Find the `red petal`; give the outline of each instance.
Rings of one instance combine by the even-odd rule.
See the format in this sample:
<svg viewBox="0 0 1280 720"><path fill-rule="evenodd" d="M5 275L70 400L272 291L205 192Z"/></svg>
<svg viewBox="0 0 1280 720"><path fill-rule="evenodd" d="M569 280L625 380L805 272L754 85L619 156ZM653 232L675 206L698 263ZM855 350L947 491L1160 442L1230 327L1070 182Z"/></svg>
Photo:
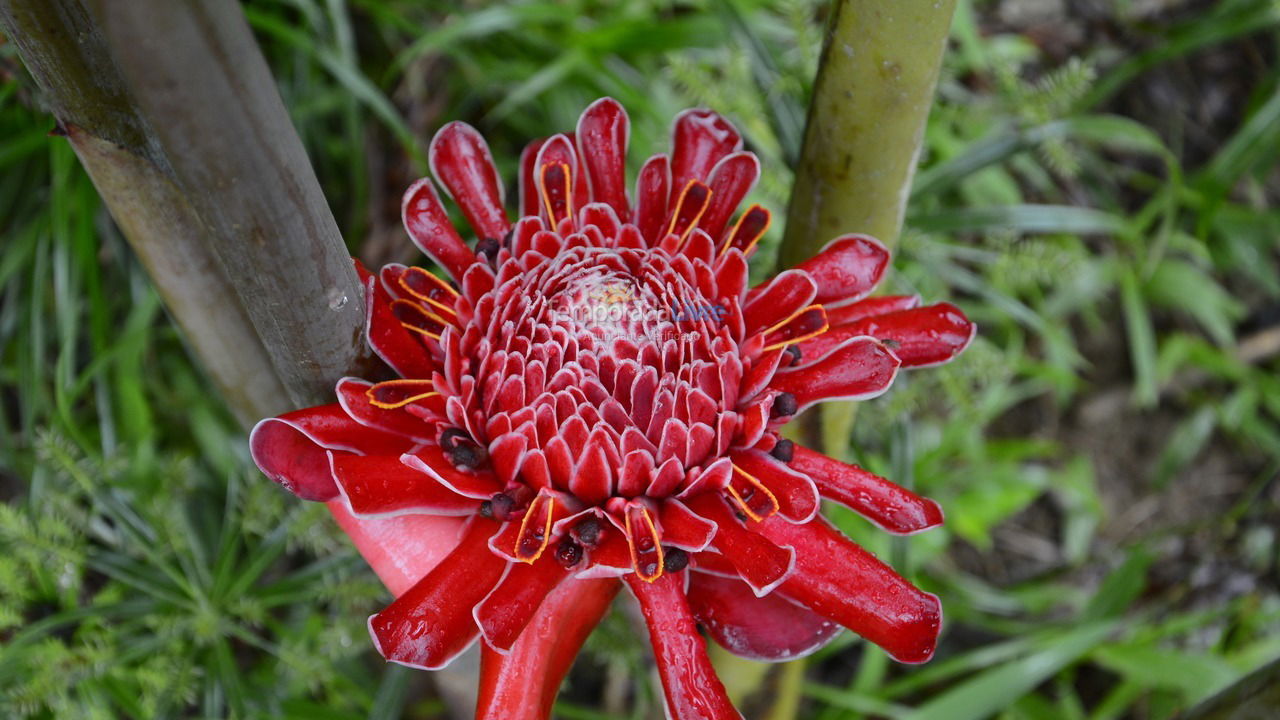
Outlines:
<svg viewBox="0 0 1280 720"><path fill-rule="evenodd" d="M571 580L563 583L543 602L534 619L520 636L507 655L500 654L486 645L482 647L480 683L476 720L545 720L549 717L556 694L568 670L587 637L607 611L620 585L615 579Z"/></svg>
<svg viewBox="0 0 1280 720"><path fill-rule="evenodd" d="M900 363L892 352L873 338L865 337L851 339L816 362L799 368L782 370L775 375L770 387L776 391L793 393L798 403L798 412L818 402L829 400L866 400L882 394L891 385Z"/></svg>
<svg viewBox="0 0 1280 720"><path fill-rule="evenodd" d="M479 501L461 495L422 473L403 464L397 456L360 456L331 453L330 457L333 477L352 510L357 516L416 514L468 516L479 511Z"/></svg>
<svg viewBox="0 0 1280 720"><path fill-rule="evenodd" d="M796 445L790 467L812 478L822 496L847 506L889 532L903 534L918 532L939 525L943 522L943 513L938 504L856 466L837 461L813 450Z"/></svg>
<svg viewBox="0 0 1280 720"><path fill-rule="evenodd" d="M475 619L487 644L491 647L505 653L510 650L524 629L529 624L548 595L569 576L569 570L562 566L553 553L548 553L531 564L513 563L505 577L474 610Z"/></svg>
<svg viewBox="0 0 1280 720"><path fill-rule="evenodd" d="M815 299L816 287L812 278L803 272L794 269L782 272L767 283L748 294L748 299L744 307L744 320L748 333L753 333L782 325L792 317L801 312Z"/></svg>
<svg viewBox="0 0 1280 720"><path fill-rule="evenodd" d="M690 109L677 116L673 129L673 149L671 157L672 193L679 193L691 179L705 181L712 170L722 158L741 149L742 145L741 137L731 123L718 114L708 110Z"/></svg>
<svg viewBox="0 0 1280 720"><path fill-rule="evenodd" d="M337 496L337 488L332 479L326 449L354 453L397 454L412 445L411 441L361 424L347 415L338 403L296 411L260 421L251 432L249 443L252 457L264 474L304 500L327 501Z"/></svg>
<svg viewBox="0 0 1280 720"><path fill-rule="evenodd" d="M477 260L475 253L464 243L449 219L429 178L423 178L410 187L404 196L402 204L402 219L407 231L415 245L442 267L455 279L460 279L469 266Z"/></svg>
<svg viewBox="0 0 1280 720"><path fill-rule="evenodd" d="M403 325L391 309L393 300L378 278L371 277L365 281L366 293L366 335L368 343L378 355L402 377L430 377L434 369L434 365L426 349Z"/></svg>
<svg viewBox="0 0 1280 720"><path fill-rule="evenodd" d="M369 617L369 628L377 650L389 661L423 669L441 669L471 644L480 633L471 613L473 607L485 597L499 581L508 563L488 550L488 538L498 527L493 521L477 518L472 521L456 548L431 571L380 613Z"/></svg>
<svg viewBox="0 0 1280 720"><path fill-rule="evenodd" d="M338 382L336 392L340 405L349 416L361 423L370 427L401 435L415 442L429 442L435 439L437 424L411 413L404 408L386 409L375 407L369 400L369 390L374 384L357 378L346 377Z"/></svg>
<svg viewBox="0 0 1280 720"><path fill-rule="evenodd" d="M756 598L742 581L695 571L691 576L688 594L690 607L699 624L721 645L739 657L766 662L781 662L803 657L826 645L842 630L841 626L774 593Z"/></svg>
<svg viewBox="0 0 1280 720"><path fill-rule="evenodd" d="M836 327L869 317L913 308L919 306L920 300L919 295L904 295L902 296L880 296L870 297L850 304L826 308L829 323L832 327Z"/></svg>
<svg viewBox="0 0 1280 720"><path fill-rule="evenodd" d="M634 221L649 246L656 246L661 239L661 235L666 228L667 212L671 184L670 165L667 155L655 155L647 160L641 169L637 178L636 193L636 207Z"/></svg>
<svg viewBox="0 0 1280 720"><path fill-rule="evenodd" d="M764 452L757 450L745 450L731 453L732 461L739 470L749 474L765 486L776 499L779 513L793 522L809 522L818 512L820 499L817 488L810 477L793 470Z"/></svg>
<svg viewBox="0 0 1280 720"><path fill-rule="evenodd" d="M723 158L713 169L707 182L711 190L711 202L697 225L715 239L719 240L729 220L743 199L755 184L760 174L760 162L752 152L738 152Z"/></svg>
<svg viewBox="0 0 1280 720"><path fill-rule="evenodd" d="M629 122L625 110L615 99L606 97L593 102L582 114L578 123L576 137L585 171L590 182L591 200L611 205L620 218L630 216L625 184L626 154L629 135Z"/></svg>
<svg viewBox="0 0 1280 720"><path fill-rule="evenodd" d="M464 521L460 518L419 515L388 517L356 518L347 509L343 500L336 499L327 503L336 521L391 593L398 596L409 589L450 553L457 544Z"/></svg>
<svg viewBox="0 0 1280 720"><path fill-rule="evenodd" d="M673 498L667 498L662 503L659 514L659 521L663 543L691 551L700 551L706 548L713 538L716 531L715 524L696 514L680 501Z"/></svg>
<svg viewBox="0 0 1280 720"><path fill-rule="evenodd" d="M781 547L768 539L744 527L721 498L711 492L686 501L689 507L718 526L711 545L731 564L746 583L751 586L757 596L765 595L786 579L794 565L794 552L789 548Z"/></svg>
<svg viewBox="0 0 1280 720"><path fill-rule="evenodd" d="M837 329L878 338L886 342L902 362L902 367L918 367L941 364L952 359L968 346L974 336L976 328L958 308L948 303L939 304L869 317Z"/></svg>
<svg viewBox="0 0 1280 720"><path fill-rule="evenodd" d="M922 663L932 657L941 625L941 610L937 597L918 589L872 555L855 544L821 518L800 526L777 518L770 518L756 525L757 530L774 542L792 547L796 552L796 569L778 591L810 609L836 621L886 650L894 659L906 663Z"/></svg>
<svg viewBox="0 0 1280 720"><path fill-rule="evenodd" d="M493 473L482 469L471 471L456 468L438 445L429 445L415 450L412 454L402 456L401 462L418 472L423 473L458 494L466 497L483 500L490 498L496 493L502 490L502 485Z"/></svg>
<svg viewBox="0 0 1280 720"><path fill-rule="evenodd" d="M703 639L699 635L684 592L685 573L667 573L650 584L631 574L623 578L639 603L648 628L658 671L663 685L667 716L672 720L715 720L741 718L729 699L710 662Z"/></svg>
<svg viewBox="0 0 1280 720"><path fill-rule="evenodd" d="M542 138L530 142L523 149L520 158L519 192L520 200L520 214L522 218L539 215L542 205L542 201L536 181L535 166L538 153L549 138Z"/></svg>
<svg viewBox="0 0 1280 720"><path fill-rule="evenodd" d="M486 239L501 239L511 226L503 206L503 193L502 184L486 142L479 132L467 124L455 121L446 125L437 132L429 147L429 163L433 174L445 187L459 207L479 238Z"/></svg>
<svg viewBox="0 0 1280 720"><path fill-rule="evenodd" d="M817 302L836 304L859 299L869 293L879 282L890 258L889 252L877 239L864 235L847 235L834 239L815 256L797 266L798 269L809 273L817 284L818 288Z"/></svg>

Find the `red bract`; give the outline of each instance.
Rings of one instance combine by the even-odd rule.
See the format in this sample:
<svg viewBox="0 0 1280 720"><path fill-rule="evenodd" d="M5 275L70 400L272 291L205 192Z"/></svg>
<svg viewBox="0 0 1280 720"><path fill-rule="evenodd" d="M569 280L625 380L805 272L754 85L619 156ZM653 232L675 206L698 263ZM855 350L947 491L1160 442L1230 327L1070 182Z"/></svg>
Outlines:
<svg viewBox="0 0 1280 720"><path fill-rule="evenodd" d="M568 665L622 583L635 595L646 620L672 718L737 717L707 659L698 624L732 653L775 662L811 653L847 626L906 663L930 658L941 623L940 605L817 516L821 498L845 504L891 533L912 533L942 523L940 507L882 478L781 439L777 430L805 408L828 399L871 399L887 389L900 368L945 362L969 344L974 327L953 305L919 306L916 297L868 297L888 265L889 253L877 240L856 234L838 238L812 259L754 288L747 284L748 261L771 218L759 205L734 215L760 170L731 124L712 112L691 109L675 119L673 152L648 159L629 198L624 173L629 121L621 106L606 97L584 111L575 133L534 142L520 158L520 217L513 225L503 207L503 188L483 138L466 124L445 125L430 145L431 169L479 237L473 249L453 228L431 179L420 180L404 196L403 217L412 240L453 278L451 283L420 268L388 265L376 277L363 270L369 312L367 341L400 378L374 383L348 378L337 384L338 402L262 421L251 436L253 456L264 472L304 499L327 501L398 598L368 622L376 647L390 661L421 668L441 668L481 637L484 645L480 718L545 718Z"/></svg>

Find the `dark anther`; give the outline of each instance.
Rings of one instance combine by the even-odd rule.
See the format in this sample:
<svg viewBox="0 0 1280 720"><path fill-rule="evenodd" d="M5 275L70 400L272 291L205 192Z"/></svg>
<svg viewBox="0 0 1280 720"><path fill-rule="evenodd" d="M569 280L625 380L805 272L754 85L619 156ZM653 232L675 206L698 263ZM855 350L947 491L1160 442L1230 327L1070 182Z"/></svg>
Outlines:
<svg viewBox="0 0 1280 720"><path fill-rule="evenodd" d="M68 137L68 132L64 126L60 122L56 122L53 128L48 131L48 136L53 137Z"/></svg>
<svg viewBox="0 0 1280 720"><path fill-rule="evenodd" d="M482 517L489 518L493 518L493 504L491 500L486 500L481 503L479 513Z"/></svg>
<svg viewBox="0 0 1280 720"><path fill-rule="evenodd" d="M564 538L559 544L556 550L555 558L564 568L571 568L578 564L583 555L583 549L579 544L568 538Z"/></svg>
<svg viewBox="0 0 1280 720"><path fill-rule="evenodd" d="M515 506L515 502L513 498L505 493L497 493L488 501L485 504L489 505L491 517L497 520L505 521Z"/></svg>
<svg viewBox="0 0 1280 720"><path fill-rule="evenodd" d="M485 449L474 441L465 431L455 428L450 428L443 431L440 438L440 445L450 461L456 468L464 470L473 470L480 467L488 457Z"/></svg>
<svg viewBox="0 0 1280 720"><path fill-rule="evenodd" d="M771 413L771 418L787 417L795 414L798 409L798 405L794 395L787 392L782 392L774 397Z"/></svg>
<svg viewBox="0 0 1280 720"><path fill-rule="evenodd" d="M442 431L439 441L440 447L447 452L452 451L456 446L460 440L471 441L470 435L464 430L457 428L449 428Z"/></svg>
<svg viewBox="0 0 1280 720"><path fill-rule="evenodd" d="M798 344L794 344L786 346L785 353L791 358L789 365L794 366L801 362L802 354Z"/></svg>
<svg viewBox="0 0 1280 720"><path fill-rule="evenodd" d="M770 453L774 458L782 462L787 463L793 459L794 453L794 444L791 440L785 439L780 439L773 448Z"/></svg>
<svg viewBox="0 0 1280 720"><path fill-rule="evenodd" d="M664 568L666 572L678 572L686 568L689 563L689 557L687 552L678 548L668 546L664 546Z"/></svg>
<svg viewBox="0 0 1280 720"><path fill-rule="evenodd" d="M599 542L602 529L599 520L593 516L588 516L578 523L574 528L574 534L579 542L588 547L593 547Z"/></svg>
<svg viewBox="0 0 1280 720"><path fill-rule="evenodd" d="M500 241L495 238L484 238L477 243L476 250L477 255L485 257L490 264L494 262L501 247Z"/></svg>
<svg viewBox="0 0 1280 720"><path fill-rule="evenodd" d="M735 508L734 513L735 516L740 522L745 523L748 521L748 515L742 511Z"/></svg>

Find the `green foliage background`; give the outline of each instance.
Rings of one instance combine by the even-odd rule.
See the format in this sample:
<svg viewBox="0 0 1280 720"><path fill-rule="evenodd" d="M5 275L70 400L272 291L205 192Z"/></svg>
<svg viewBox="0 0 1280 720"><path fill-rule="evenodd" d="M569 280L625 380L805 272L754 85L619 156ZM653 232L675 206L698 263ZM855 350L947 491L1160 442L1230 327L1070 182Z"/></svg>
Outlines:
<svg viewBox="0 0 1280 720"><path fill-rule="evenodd" d="M1280 391L1276 347L1280 213L1279 5L1272 1L1046 3L1062 13L1046 28L1010 20L1009 1L961 2L889 290L960 303L983 330L962 360L938 370L905 376L891 394L860 409L847 457L938 499L949 515L945 529L890 540L840 508L831 512L846 531L944 599L948 627L935 661L903 668L847 633L778 689L801 698L801 718L1170 718L1280 656L1276 471L1280 468ZM323 508L295 502L260 476L248 460L243 433L209 389L65 141L47 136L52 123L10 45L0 45L0 538L0 716L43 718L183 717L432 718L444 710L418 676L381 664L366 639L363 617L385 601L384 591L328 521ZM247 0L244 4L353 252L375 262L413 259L395 223L399 191L424 172L425 140L447 119L467 119L484 130L508 179L525 140L570 128L582 107L604 93L620 99L633 117L632 163L665 147L670 118L686 105L710 105L735 119L767 168L756 197L781 217L821 41L825 4L814 0L450 3L402 0ZM557 711L565 718L651 717L656 708L643 654L620 612L594 635ZM755 271L768 271L775 245L766 246ZM1216 92L1227 110L1204 113Z"/></svg>

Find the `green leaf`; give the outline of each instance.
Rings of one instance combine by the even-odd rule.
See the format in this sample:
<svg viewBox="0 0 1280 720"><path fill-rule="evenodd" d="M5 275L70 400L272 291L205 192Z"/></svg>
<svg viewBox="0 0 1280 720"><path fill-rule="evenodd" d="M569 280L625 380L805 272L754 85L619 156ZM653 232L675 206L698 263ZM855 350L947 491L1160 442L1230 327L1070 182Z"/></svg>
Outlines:
<svg viewBox="0 0 1280 720"><path fill-rule="evenodd" d="M1054 233L1123 235L1129 231L1125 219L1111 213L1090 208L1055 205L1014 205L994 207L950 209L926 214L908 216L908 224L919 231L939 233L1008 231L1030 233Z"/></svg>
<svg viewBox="0 0 1280 720"><path fill-rule="evenodd" d="M1152 645L1115 644L1101 647L1093 652L1091 659L1128 680L1148 687L1171 690L1181 693L1191 702L1199 701L1235 681L1241 674L1222 659L1209 655L1199 655L1177 651Z"/></svg>
<svg viewBox="0 0 1280 720"><path fill-rule="evenodd" d="M1063 669L1077 661L1105 640L1117 626L1116 621L1083 624L1075 628L1042 638L1034 651L1016 659L984 671L934 697L903 717L907 720L981 720L1009 707L1014 701Z"/></svg>

